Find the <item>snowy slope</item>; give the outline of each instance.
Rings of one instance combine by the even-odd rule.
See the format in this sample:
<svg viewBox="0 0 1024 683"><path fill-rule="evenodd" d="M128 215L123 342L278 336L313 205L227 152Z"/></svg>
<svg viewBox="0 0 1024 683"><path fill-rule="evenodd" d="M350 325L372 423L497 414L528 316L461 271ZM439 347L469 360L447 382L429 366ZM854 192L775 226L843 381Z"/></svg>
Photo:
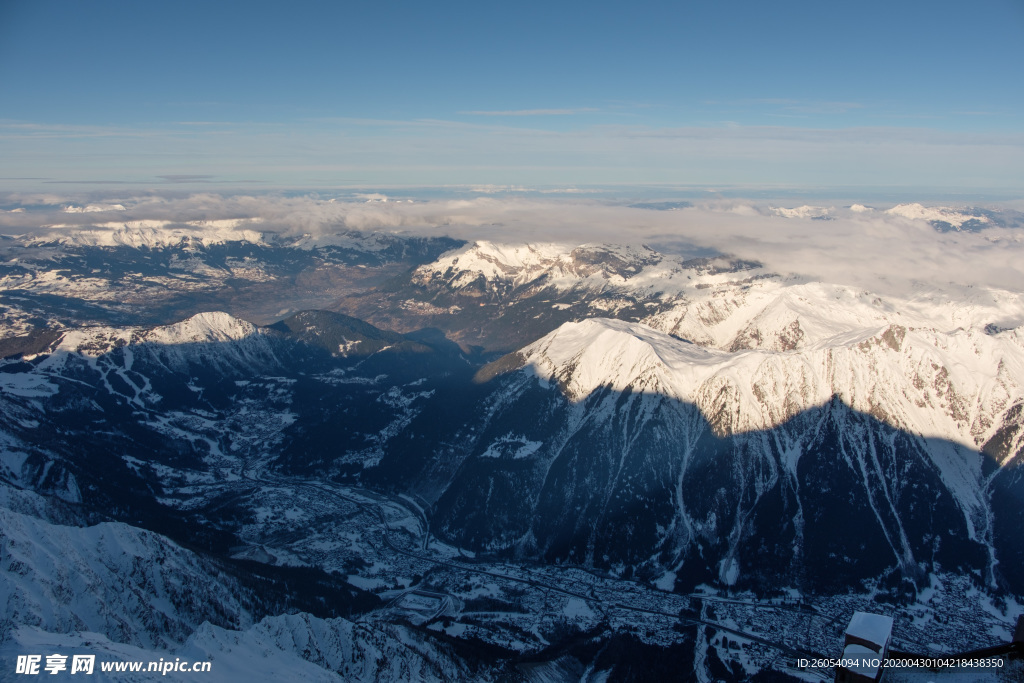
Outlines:
<svg viewBox="0 0 1024 683"><path fill-rule="evenodd" d="M313 680L375 681L481 680L488 677L477 676L444 645L402 625L357 624L343 618L323 620L304 613L266 618L248 629L236 632L206 624L196 631L179 654L194 660L212 658L221 670L228 669L233 674L264 677L268 670L274 671L293 679L298 671L309 671L316 676ZM231 676L222 680L240 680Z"/></svg>
<svg viewBox="0 0 1024 683"><path fill-rule="evenodd" d="M770 428L803 411L837 396L854 409L880 417L890 425L926 437L939 437L978 449L991 438L1009 408L1024 399L1024 327L991 336L975 330L948 333L895 326L877 327L846 335L837 334L797 351L783 352L767 349L720 351L689 344L641 324L605 319L595 319L567 324L519 352L540 377L557 379L570 397L579 401L600 387L656 393L700 406L707 416L717 414L715 403L724 390L732 400L728 421L716 425L724 434Z"/></svg>
<svg viewBox="0 0 1024 683"><path fill-rule="evenodd" d="M239 587L209 562L157 534L119 523L105 523L83 528L57 525L0 508L0 542L3 571L0 575L0 598L6 624L32 625L53 632L92 631L106 634L111 640L149 648L163 648L184 642L197 626L207 621L233 627L243 627L252 622L239 597Z"/></svg>
<svg viewBox="0 0 1024 683"><path fill-rule="evenodd" d="M641 324L608 319L567 323L481 374L495 385L479 423L486 425L462 458L438 503L439 527L458 542L482 549L516 548L518 552L618 569L650 563L674 571L684 567L693 581L714 580L731 586L743 578L770 583L784 577L805 576L820 590L898 568L905 576L918 577L922 561L973 566L994 586L1001 553L1011 562L1020 552L1020 538L993 523L993 481L1006 481L1002 499L1016 495L1013 481L993 478L1018 458L1024 446L1021 412L1024 401L1024 328L989 334L976 329L950 331L889 325L835 334L793 350L702 348ZM702 579L696 569L705 563L710 576ZM856 568L843 558L862 557Z"/></svg>
<svg viewBox="0 0 1024 683"><path fill-rule="evenodd" d="M207 245L223 244L229 242L247 242L255 244L265 244L264 233L249 228L259 223L259 219L231 219L227 220L182 222L148 219L140 219L121 222L105 222L85 227L74 225L53 225L23 241L27 245L50 245L57 244L70 246L154 248L193 243Z"/></svg>
<svg viewBox="0 0 1024 683"><path fill-rule="evenodd" d="M448 288L457 289L482 281L490 287L508 289L526 286L547 286L564 289L582 286L597 288L621 286L639 274L645 266L656 265L663 258L650 248L606 245L586 245L578 247L557 243L503 244L484 241L479 241L446 253L433 263L420 267L414 275L413 282L422 285L443 282ZM646 282L633 285L644 287Z"/></svg>
<svg viewBox="0 0 1024 683"><path fill-rule="evenodd" d="M556 244L501 244L481 241L463 246L416 270L412 283L431 291L447 291L473 297L493 297L508 305L543 292L589 298L590 316L603 317L617 306L606 299L617 296L644 303L651 312L639 318L649 326L707 347L729 350L756 348L788 350L824 342L833 337L861 333L889 325L932 328L945 333L959 328L995 326L1009 329L1024 324L1024 295L995 289L967 289L950 293L922 287L909 297L883 296L854 288L797 278L782 278L756 263L721 258L681 260L644 247Z"/></svg>
<svg viewBox="0 0 1024 683"><path fill-rule="evenodd" d="M945 207L926 207L918 203L911 203L898 205L889 209L885 213L894 216L916 220L946 223L958 229L969 221L974 221L979 223L986 224L990 222L989 218L976 212L968 212L968 210Z"/></svg>
<svg viewBox="0 0 1024 683"><path fill-rule="evenodd" d="M287 233L264 229L263 220L258 217L180 221L149 218L97 222L88 224L54 224L44 226L29 234L14 237L15 243L25 246L106 247L127 247L141 249L153 249L171 247L205 247L235 243L309 250L326 247L339 247L365 253L377 253L392 249L404 242L427 241L423 238L418 239L378 232L366 233L355 230L345 230L337 232ZM92 206L83 209L73 207L67 213L81 213L106 212L123 209Z"/></svg>
<svg viewBox="0 0 1024 683"><path fill-rule="evenodd" d="M181 322L153 328L113 328L107 327L83 328L66 332L54 350L91 355L97 355L127 345L145 343L167 345L236 341L258 334L258 328L254 325L221 312L207 312L197 314Z"/></svg>
<svg viewBox="0 0 1024 683"><path fill-rule="evenodd" d="M60 634L29 626L15 627L6 643L0 644L0 660L13 663L18 655L29 653L75 655L94 655L97 663L89 680L142 682L154 680L193 681L198 678L215 683L242 681L301 680L319 683L346 681L365 683L392 681L482 681L494 679L488 669L476 670L449 646L402 625L355 623L342 618L324 620L303 613L265 618L256 624L236 631L205 623L197 628L184 645L161 650L119 642L100 632L78 630ZM101 662L142 662L144 667L153 662L209 663L209 672L102 672ZM54 675L43 672L47 680L74 681L82 677L65 671Z"/></svg>
<svg viewBox="0 0 1024 683"><path fill-rule="evenodd" d="M279 364L272 339L254 325L221 312L199 313L179 323L151 328L90 327L67 331L52 345L47 354L36 362L36 372L10 375L12 381L18 382L17 393L27 397L32 391L41 396L56 393L56 387L45 378L56 375L73 376L87 368L88 374L101 377L104 386L113 393L126 393L133 403L154 402L159 400L148 379L132 370L137 362L151 363L173 373L187 373L190 367L205 365L223 370L232 367L239 369L272 368ZM114 389L112 381L122 388L119 392Z"/></svg>
<svg viewBox="0 0 1024 683"><path fill-rule="evenodd" d="M1015 423L1024 398L1024 327L992 336L976 331L939 332L893 326L831 339L794 352L763 350L730 352L702 349L641 325L611 320L590 320L566 325L520 352L527 366L542 379L557 382L566 395L579 402L605 386L617 392L650 393L695 405L718 435L771 430L833 398L896 429L933 442L928 452L940 476L957 500L969 525L986 516L986 487L980 452L1008 423ZM1020 433L999 456L1006 463L1024 446ZM796 456L785 463L795 477L799 460ZM943 443L963 445L961 451Z"/></svg>

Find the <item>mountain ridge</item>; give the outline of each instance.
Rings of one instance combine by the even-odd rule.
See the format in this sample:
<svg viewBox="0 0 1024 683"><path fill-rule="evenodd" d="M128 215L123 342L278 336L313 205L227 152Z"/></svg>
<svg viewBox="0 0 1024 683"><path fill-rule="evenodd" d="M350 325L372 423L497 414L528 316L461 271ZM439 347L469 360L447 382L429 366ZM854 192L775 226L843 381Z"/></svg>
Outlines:
<svg viewBox="0 0 1024 683"><path fill-rule="evenodd" d="M272 596L246 627L176 629L173 648L234 661L245 648L262 647L279 664L293 657L336 671L338 654L365 656L361 677L394 676L406 651L412 670L475 675L480 645L541 658L616 642L687 644L701 660L748 661L716 633L710 595L740 602L785 591L814 600L866 599L868 608L914 614L938 582L957 576L1010 617L1024 588L1021 499L1024 494L1024 308L1020 294L993 289L913 291L905 298L772 273L761 263L720 256L685 259L640 246L400 243L392 253L302 251L232 245L138 248L163 264L136 270L126 247L72 247L50 267L0 264L24 288L4 295L13 306L65 307L78 284L82 303L108 266L123 281L188 272L187 287L216 287L228 273L242 292L254 282L287 299L285 277L307 283L367 271L368 289L321 297L326 309L299 309L274 297L250 323L234 306L208 306L203 295L185 299L189 313L168 324L117 324L121 302L95 304L113 316L99 324L61 324L0 343L0 506L44 523L102 524L198 557L195 584L221 571L233 595L258 586ZM113 528L35 526L39 549L76 546L68 561L120 566L96 542L70 543ZM37 622L47 631L95 626L32 619L62 602L56 597L17 612L22 628ZM47 559L23 552L16 561L42 568L26 586L43 586ZM132 574L140 587L158 581L158 563ZM809 630L808 641L825 651L828 637ZM303 613L261 621L270 609ZM948 618L954 607L936 604L932 613ZM622 626L647 619L646 633ZM338 643L366 634L351 651ZM618 606L636 600L649 614ZM27 643L46 634L18 630ZM769 639L753 607L747 615ZM121 638L107 622L94 627Z"/></svg>

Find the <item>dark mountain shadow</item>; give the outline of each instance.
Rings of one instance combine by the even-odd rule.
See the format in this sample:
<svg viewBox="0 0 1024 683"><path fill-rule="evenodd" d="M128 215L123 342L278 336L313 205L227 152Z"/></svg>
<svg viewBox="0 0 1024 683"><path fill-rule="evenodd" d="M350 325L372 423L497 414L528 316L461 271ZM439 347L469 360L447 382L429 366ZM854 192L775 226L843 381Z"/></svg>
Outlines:
<svg viewBox="0 0 1024 683"><path fill-rule="evenodd" d="M56 341L63 336L63 332L53 329L41 328L32 330L25 334L0 339L0 359L12 359L44 352Z"/></svg>
<svg viewBox="0 0 1024 683"><path fill-rule="evenodd" d="M1024 450L1013 451L1014 444L1020 444L1024 425L1024 405L1017 404L1009 410L1007 422L985 446L985 452L988 456L985 461L986 473L992 478L989 488L993 522L993 531L999 553L997 557L999 562L998 570L1018 592L1024 584L1024 535ZM1001 468L997 467L999 462L1005 463Z"/></svg>
<svg viewBox="0 0 1024 683"><path fill-rule="evenodd" d="M720 420L706 418L696 406L658 395L602 389L575 403L523 373L498 374L489 380L484 370L476 386L458 387L458 394L432 400L401 435L388 443L383 461L363 473L363 482L416 494L433 503L432 530L443 539L483 554L591 567L639 578L656 578L667 568L674 570L681 590L705 583L766 591L790 584L811 592L834 592L859 587L864 580L884 578L883 589L911 594L929 571L974 572L985 583L1021 591L1023 469L1015 464L998 471L987 488L981 477L992 470L995 454L905 433L836 399L803 412L770 430L723 434ZM969 507L930 455L938 449L955 455L977 471L980 506Z"/></svg>
<svg viewBox="0 0 1024 683"><path fill-rule="evenodd" d="M262 333L231 341L168 344L151 341L127 344L117 343L98 355L86 356L55 349L64 333L48 331L7 340L8 358L0 366L0 372L9 375L45 375L49 387L44 396L11 394L4 397L11 410L2 428L33 446L41 473L47 452L61 455L60 460L89 462L78 474L91 481L94 467L112 457L120 466L98 469L104 477L125 469L122 454L161 465L202 470L212 450L230 451L230 430L244 430L245 424L227 422L230 416L252 407L294 413L297 424L291 437L296 441L335 409L355 405L369 408L384 425L403 407L373 400L385 393L401 404L403 386L456 375L469 376L473 370L454 343L439 352L435 348L337 313L305 312L263 329ZM196 416L211 423L209 433L227 432L210 439L188 438L184 430L178 437L174 428L160 428L161 418L169 416ZM44 418L50 428L25 422L28 414ZM101 505L118 507L113 500ZM344 422L337 431L348 432ZM350 346L344 354L338 346ZM59 467L48 474L52 480Z"/></svg>
<svg viewBox="0 0 1024 683"><path fill-rule="evenodd" d="M1024 469L1019 451L1002 470L994 465L1016 441L1021 422L1014 417L982 452L902 432L835 399L767 430L727 434L723 416L705 417L696 406L655 394L601 389L575 403L511 362L487 374L431 332L394 338L350 318L309 314L318 334L294 320L275 332L227 342L118 347L89 360L70 354L45 377L58 390L48 395L4 395L3 430L27 445L17 482L45 493L79 498L90 515L133 523L218 553L231 545L242 511L227 498L213 508L186 512L165 504L168 481L160 466L207 473L216 457L247 457L241 437L287 415L273 442L245 446L262 450L281 474L344 478L380 490L413 494L431 503L431 529L439 537L483 555L581 566L648 581L670 570L680 591L704 583L769 592L785 585L822 593L842 592L872 580L893 600L910 593L929 571L947 571L975 575L981 583L1024 592ZM976 508L968 508L930 455L938 447L961 458L987 479ZM328 349L341 328L400 343L363 357L332 354ZM34 373L49 357L17 362L16 373Z"/></svg>
<svg viewBox="0 0 1024 683"><path fill-rule="evenodd" d="M289 337L322 349L333 355L341 355L347 358L363 359L386 349L393 349L397 352L422 353L431 350L426 344L420 342L414 337L380 329L366 322L343 314L325 311L302 311L266 327Z"/></svg>
<svg viewBox="0 0 1024 683"><path fill-rule="evenodd" d="M238 472L248 459L280 455L283 445L311 442L307 434L337 409L365 405L385 425L403 416L404 386L446 374L442 357L427 346L349 321L368 337L398 342L397 346L350 358L336 354L290 330L268 330L236 340L218 342L110 344L103 353L86 356L53 348L64 334L16 340L10 358L0 363L9 390L0 395L0 425L10 457L4 461L0 474L5 486L27 489L65 501L83 522L119 521L163 534L186 548L214 557L222 567L260 595L254 610L262 615L300 609L322 617L347 616L379 606L378 598L318 569L264 566L230 557L231 549L245 544L237 534L242 525L253 523L246 488L221 479L224 465ZM200 503L189 502L197 489L215 487L222 480L223 491ZM352 423L343 422L326 432L348 434ZM450 363L472 374L464 359L454 358ZM252 435L265 433L274 439L263 443ZM395 403L376 402L383 394Z"/></svg>

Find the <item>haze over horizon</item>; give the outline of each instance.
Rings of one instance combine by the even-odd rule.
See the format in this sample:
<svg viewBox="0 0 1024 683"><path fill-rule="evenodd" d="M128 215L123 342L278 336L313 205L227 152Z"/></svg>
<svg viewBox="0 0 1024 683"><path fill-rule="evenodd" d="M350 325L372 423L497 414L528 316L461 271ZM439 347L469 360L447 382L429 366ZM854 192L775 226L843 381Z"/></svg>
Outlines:
<svg viewBox="0 0 1024 683"><path fill-rule="evenodd" d="M467 186L581 187L662 185L761 192L853 188L880 194L902 189L1014 200L1024 179L1024 97L1017 72L1024 56L1024 6L1013 0L987 0L981 3L859 3L855 8L803 0L780 5L647 3L629 8L579 3L496 5L456 3L291 4L285 12L277 3L152 5L119 1L93 5L62 1L40 3L11 1L0 5L0 77L6 89L0 120L0 190L76 192L118 187L175 191Z"/></svg>

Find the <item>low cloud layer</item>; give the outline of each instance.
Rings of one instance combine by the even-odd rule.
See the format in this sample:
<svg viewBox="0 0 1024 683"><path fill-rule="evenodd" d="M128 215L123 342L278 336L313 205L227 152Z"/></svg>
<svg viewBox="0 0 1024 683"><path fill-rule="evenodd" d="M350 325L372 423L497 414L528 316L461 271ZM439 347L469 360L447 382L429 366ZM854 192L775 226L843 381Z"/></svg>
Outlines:
<svg viewBox="0 0 1024 683"><path fill-rule="evenodd" d="M247 218L260 218L259 230L292 236L307 235L320 236L347 230L384 231L418 235L447 235L462 239L506 242L551 241L573 244L600 242L647 244L666 252L688 256L721 253L764 263L775 272L855 286L878 293L902 294L920 283L941 288L992 287L1014 291L1024 290L1024 227L990 227L978 232L939 232L926 220L885 213L886 207L841 206L803 207L776 202L716 201L670 211L659 211L581 198L484 197L452 199L394 201L379 193L343 201L307 196L261 196L194 194L186 196L146 196L62 197L54 195L7 195L0 213L0 234L23 234L65 225L58 230L140 220L177 222ZM68 208L85 204L117 210L68 213Z"/></svg>
<svg viewBox="0 0 1024 683"><path fill-rule="evenodd" d="M809 187L927 187L1016 194L1024 179L1024 136L1015 131L966 132L904 126L835 128L749 125L713 118L706 125L666 126L622 116L603 117L585 109L514 109L465 112L467 120L330 118L305 120L292 126L239 122L187 122L149 126L74 126L0 120L0 136L6 153L0 157L0 177L48 179L11 181L6 188L44 190L57 186L120 184L135 188L173 185L199 191L212 184L227 191L243 191L257 183L269 188L309 189L359 185L501 185L542 184L554 187L605 184L704 184ZM827 107L838 103L792 103L784 106Z"/></svg>

